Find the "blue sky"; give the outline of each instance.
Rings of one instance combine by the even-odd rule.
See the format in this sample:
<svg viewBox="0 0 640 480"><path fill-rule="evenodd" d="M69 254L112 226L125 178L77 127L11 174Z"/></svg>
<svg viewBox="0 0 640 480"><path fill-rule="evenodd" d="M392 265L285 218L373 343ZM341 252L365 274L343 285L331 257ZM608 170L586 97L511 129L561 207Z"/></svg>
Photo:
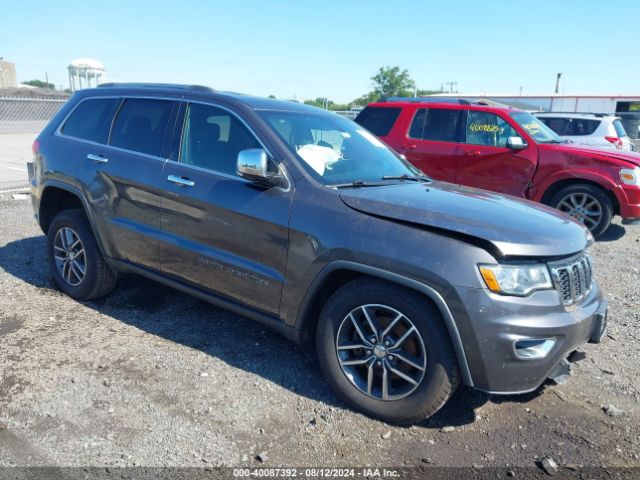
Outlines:
<svg viewBox="0 0 640 480"><path fill-rule="evenodd" d="M67 64L76 57L94 57L105 65L110 81L146 81L193 83L259 95L306 99L325 96L339 102L350 101L371 89L371 77L381 65L398 65L408 69L419 88L438 88L446 81L458 81L458 90L469 92L506 93L541 94L553 92L556 72L563 72L561 88L565 93L609 93L640 94L640 1L619 0L610 4L592 0L520 1L465 0L432 2L396 0L198 1L134 1L7 1L2 7L0 56L16 64L19 82L48 75L51 82L68 87Z"/></svg>

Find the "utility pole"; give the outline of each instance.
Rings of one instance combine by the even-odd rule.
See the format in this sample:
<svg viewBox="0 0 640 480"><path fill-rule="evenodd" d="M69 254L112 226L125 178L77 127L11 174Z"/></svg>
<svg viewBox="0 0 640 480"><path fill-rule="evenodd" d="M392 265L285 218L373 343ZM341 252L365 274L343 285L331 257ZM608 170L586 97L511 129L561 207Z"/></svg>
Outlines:
<svg viewBox="0 0 640 480"><path fill-rule="evenodd" d="M555 89L555 93L558 94L559 92L560 78L561 80L562 73L557 73L556 84Z"/></svg>
<svg viewBox="0 0 640 480"><path fill-rule="evenodd" d="M450 81L448 82L444 82L446 83L444 84L449 86L449 93L453 93L453 87L458 85L458 82L456 81Z"/></svg>

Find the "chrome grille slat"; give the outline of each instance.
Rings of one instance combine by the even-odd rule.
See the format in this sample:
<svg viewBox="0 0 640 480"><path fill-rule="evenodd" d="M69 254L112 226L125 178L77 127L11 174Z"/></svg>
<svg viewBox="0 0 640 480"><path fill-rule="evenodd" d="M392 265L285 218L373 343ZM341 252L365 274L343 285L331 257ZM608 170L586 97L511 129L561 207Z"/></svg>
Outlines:
<svg viewBox="0 0 640 480"><path fill-rule="evenodd" d="M579 256L563 261L549 263L555 288L560 294L562 301L565 306L575 304L587 296L590 291L592 282L592 269L588 254L584 253Z"/></svg>

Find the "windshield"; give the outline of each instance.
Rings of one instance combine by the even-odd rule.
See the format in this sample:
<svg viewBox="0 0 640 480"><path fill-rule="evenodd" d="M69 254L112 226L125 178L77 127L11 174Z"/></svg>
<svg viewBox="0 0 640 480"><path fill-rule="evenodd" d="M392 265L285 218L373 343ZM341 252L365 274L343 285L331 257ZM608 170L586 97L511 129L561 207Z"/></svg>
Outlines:
<svg viewBox="0 0 640 480"><path fill-rule="evenodd" d="M422 175L420 171L398 156L372 134L354 122L336 114L320 114L277 111L261 111L259 113L282 139L310 173L317 179L327 185L349 184L356 182L379 182L385 177L410 176Z"/></svg>
<svg viewBox="0 0 640 480"><path fill-rule="evenodd" d="M528 134L534 138L534 140L540 143L563 143L563 140L552 130L536 117L527 112L512 112L510 115Z"/></svg>

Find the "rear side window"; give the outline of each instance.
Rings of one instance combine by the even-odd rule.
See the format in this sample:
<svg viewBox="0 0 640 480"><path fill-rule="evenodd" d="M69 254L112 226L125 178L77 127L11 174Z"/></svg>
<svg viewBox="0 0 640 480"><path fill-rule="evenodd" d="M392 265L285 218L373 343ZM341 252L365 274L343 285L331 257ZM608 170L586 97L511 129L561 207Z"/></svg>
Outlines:
<svg viewBox="0 0 640 480"><path fill-rule="evenodd" d="M401 110L400 108L372 107L366 107L355 119L356 122L377 136L384 136L388 135L396 120Z"/></svg>
<svg viewBox="0 0 640 480"><path fill-rule="evenodd" d="M590 135L594 133L600 124L601 120L576 118L550 117L540 117L541 120L556 133L563 136L581 136Z"/></svg>
<svg viewBox="0 0 640 480"><path fill-rule="evenodd" d="M62 128L61 132L66 135L99 143L107 143L109 132L113 115L121 100L117 98L96 98L81 101L71 114Z"/></svg>
<svg viewBox="0 0 640 480"><path fill-rule="evenodd" d="M615 129L618 136L619 137L624 137L628 136L620 120L617 119L613 121L613 125Z"/></svg>
<svg viewBox="0 0 640 480"><path fill-rule="evenodd" d="M409 131L410 137L419 139L437 141L454 142L458 142L458 130L460 115L460 110L431 108L433 109L421 109L417 111Z"/></svg>
<svg viewBox="0 0 640 480"><path fill-rule="evenodd" d="M569 135L567 132L569 131L570 125L569 119L565 118L549 117L540 117L539 119L555 132L559 135Z"/></svg>
<svg viewBox="0 0 640 480"><path fill-rule="evenodd" d="M115 120L111 136L110 145L154 156L160 156L165 132L173 104L173 102L166 100L144 99L126 99Z"/></svg>

